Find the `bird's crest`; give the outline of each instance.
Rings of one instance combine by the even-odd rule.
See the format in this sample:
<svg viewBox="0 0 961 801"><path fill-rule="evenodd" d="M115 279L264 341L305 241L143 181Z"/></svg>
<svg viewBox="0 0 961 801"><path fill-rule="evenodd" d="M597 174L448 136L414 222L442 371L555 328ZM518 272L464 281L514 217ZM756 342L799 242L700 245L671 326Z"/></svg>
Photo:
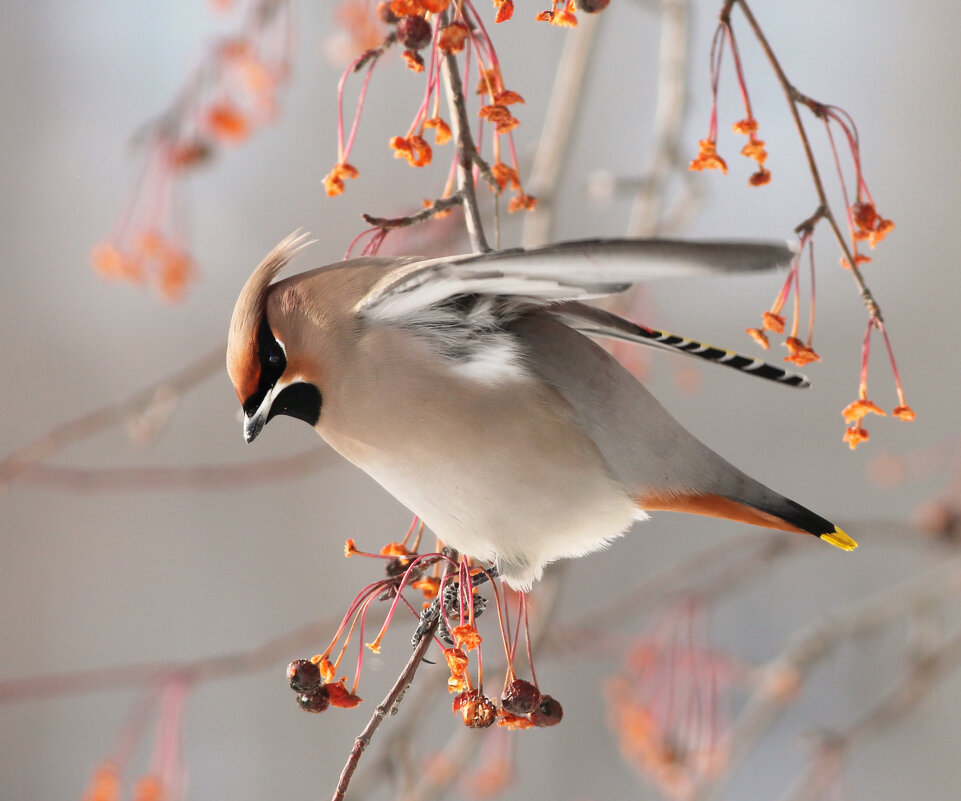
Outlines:
<svg viewBox="0 0 961 801"><path fill-rule="evenodd" d="M241 403L256 391L260 377L260 365L258 355L258 330L265 313L268 290L271 283L297 253L315 240L308 240L309 233L298 229L275 246L254 271L242 289L233 312L229 330L227 350L227 368Z"/></svg>

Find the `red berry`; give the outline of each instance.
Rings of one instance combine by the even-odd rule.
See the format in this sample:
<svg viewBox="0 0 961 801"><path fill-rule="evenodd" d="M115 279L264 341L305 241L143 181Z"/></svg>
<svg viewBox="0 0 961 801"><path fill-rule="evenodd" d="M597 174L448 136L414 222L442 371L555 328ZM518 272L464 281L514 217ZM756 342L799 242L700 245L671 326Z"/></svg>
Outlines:
<svg viewBox="0 0 961 801"><path fill-rule="evenodd" d="M534 725L542 727L556 725L561 721L563 714L563 709L559 702L549 695L542 695L539 703L536 709L531 716L531 720Z"/></svg>
<svg viewBox="0 0 961 801"><path fill-rule="evenodd" d="M501 703L504 710L514 715L522 716L533 712L537 707L542 696L534 685L524 680L517 679L509 684L502 695Z"/></svg>
<svg viewBox="0 0 961 801"><path fill-rule="evenodd" d="M299 695L297 700L300 707L306 711L314 713L319 713L325 711L328 707L330 703L329 698L329 692L325 686L321 685L317 687Z"/></svg>
<svg viewBox="0 0 961 801"><path fill-rule="evenodd" d="M291 689L298 693L305 693L313 690L321 686L323 682L318 665L307 659L299 659L290 662L287 668L287 676Z"/></svg>
<svg viewBox="0 0 961 801"><path fill-rule="evenodd" d="M610 0L578 0L577 5L578 10L582 10L588 13L597 13L605 9L609 4Z"/></svg>
<svg viewBox="0 0 961 801"><path fill-rule="evenodd" d="M403 47L409 50L419 50L430 43L432 36L431 25L422 17L415 15L408 15L401 18L397 24L397 37Z"/></svg>

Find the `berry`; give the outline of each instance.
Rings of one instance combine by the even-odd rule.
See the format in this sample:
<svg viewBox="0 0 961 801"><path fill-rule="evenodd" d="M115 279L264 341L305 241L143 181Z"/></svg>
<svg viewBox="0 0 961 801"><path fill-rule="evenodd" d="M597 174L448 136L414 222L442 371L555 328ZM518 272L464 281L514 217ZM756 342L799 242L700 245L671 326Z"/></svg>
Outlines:
<svg viewBox="0 0 961 801"><path fill-rule="evenodd" d="M299 706L306 711L314 713L319 713L325 711L330 704L329 693L325 686L320 685L315 688L299 695L297 699Z"/></svg>
<svg viewBox="0 0 961 801"><path fill-rule="evenodd" d="M431 25L422 17L415 15L408 15L403 17L398 21L396 30L398 39L405 49L417 51L430 43L432 36Z"/></svg>
<svg viewBox="0 0 961 801"><path fill-rule="evenodd" d="M531 716L531 720L534 725L539 727L552 726L557 724L561 721L563 714L563 709L559 702L549 695L542 695L539 703L536 709Z"/></svg>
<svg viewBox="0 0 961 801"><path fill-rule="evenodd" d="M524 680L516 679L509 684L502 695L501 703L504 710L514 715L520 716L529 714L535 711L541 699L541 695L534 685Z"/></svg>
<svg viewBox="0 0 961 801"><path fill-rule="evenodd" d="M323 682L318 665L307 659L298 659L289 663L287 670L287 676L291 689L298 693L306 693L322 686Z"/></svg>
<svg viewBox="0 0 961 801"><path fill-rule="evenodd" d="M578 9L590 13L597 13L605 9L609 4L610 0L578 0L577 5Z"/></svg>

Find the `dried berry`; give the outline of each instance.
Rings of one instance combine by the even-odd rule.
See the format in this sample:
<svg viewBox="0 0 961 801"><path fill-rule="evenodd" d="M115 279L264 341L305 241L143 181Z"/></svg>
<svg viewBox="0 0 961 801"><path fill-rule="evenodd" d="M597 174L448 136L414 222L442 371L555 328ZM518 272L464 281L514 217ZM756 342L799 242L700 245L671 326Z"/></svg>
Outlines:
<svg viewBox="0 0 961 801"><path fill-rule="evenodd" d="M465 725L471 728L485 728L491 726L497 718L497 711L493 702L485 696L479 693L461 707L461 712Z"/></svg>
<svg viewBox="0 0 961 801"><path fill-rule="evenodd" d="M403 16L398 22L396 30L398 39L405 49L417 51L430 43L432 36L431 25L422 17L415 15Z"/></svg>
<svg viewBox="0 0 961 801"><path fill-rule="evenodd" d="M609 4L610 0L578 0L577 4L577 8L588 13L597 13L604 10Z"/></svg>
<svg viewBox="0 0 961 801"><path fill-rule="evenodd" d="M307 659L298 659L289 663L287 670L287 676L291 689L298 693L307 693L321 686L323 682L318 665Z"/></svg>
<svg viewBox="0 0 961 801"><path fill-rule="evenodd" d="M530 714L536 710L541 699L540 693L534 685L524 680L516 679L509 684L502 695L501 703L504 710L509 713L520 716Z"/></svg>
<svg viewBox="0 0 961 801"><path fill-rule="evenodd" d="M563 714L563 709L559 702L549 695L542 695L536 710L532 713L531 718L532 723L536 726L543 727L556 725L561 721Z"/></svg>
<svg viewBox="0 0 961 801"><path fill-rule="evenodd" d="M325 711L330 704L329 692L326 686L320 685L299 695L297 700L300 707L306 711L314 713L319 713Z"/></svg>

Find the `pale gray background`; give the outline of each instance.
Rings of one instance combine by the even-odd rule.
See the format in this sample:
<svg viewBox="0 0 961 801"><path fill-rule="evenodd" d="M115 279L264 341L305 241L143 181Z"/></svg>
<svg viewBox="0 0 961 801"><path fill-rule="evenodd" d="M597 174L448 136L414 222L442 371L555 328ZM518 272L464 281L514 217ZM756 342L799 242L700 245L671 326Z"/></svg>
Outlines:
<svg viewBox="0 0 961 801"><path fill-rule="evenodd" d="M386 137L405 130L421 84L392 62L375 75L354 161L364 173L337 202L323 196L320 181L335 159L334 88L340 72L323 59L330 3L301 4L295 73L280 120L191 181L192 228L203 275L180 306L161 305L150 293L97 280L85 262L88 249L112 224L134 168L126 153L129 134L167 103L219 23L198 0L161 3L42 0L5 5L0 35L0 242L6 287L0 315L3 384L0 450L7 452L55 423L119 397L177 368L223 338L235 296L251 268L279 238L304 225L319 239L302 266L338 259L359 226L358 212L394 213L403 202L435 192L443 168L424 176L389 158ZM657 356L652 386L682 420L733 461L848 527L864 544L854 557L821 548L756 585L715 615L715 640L749 660L764 660L806 617L934 563L931 552L873 544L869 519L906 520L917 503L941 490L943 470L883 491L866 478L871 456L950 446L957 438L957 228L960 12L954 2L906 5L817 1L756 8L787 70L804 91L849 109L861 127L868 180L883 213L899 226L865 271L885 310L918 423L870 420L874 443L852 455L841 443L840 409L854 397L864 317L849 276L834 268L837 252L821 231L817 347L826 360L811 370L816 388L799 394L705 369L700 393L683 396L672 386L673 361ZM410 515L365 476L334 461L330 470L284 486L206 493L74 494L4 487L0 557L0 678L141 661L190 658L248 647L305 622L338 612L367 578L366 564L341 562L341 542L347 535L373 547L405 528ZM280 655L275 672L205 685L188 702L186 745L193 799L325 798L372 705L315 718L297 712L281 672L293 653ZM565 238L619 232L628 207L590 207L579 198L584 174L595 169L629 172L639 164L647 142L657 39L655 18L620 0L609 11L562 208ZM541 665L542 680L562 697L568 715L562 727L521 737L522 779L505 797L570 799L647 797L606 734L599 682L613 667L582 655ZM125 691L0 708L0 799L77 799L95 762L106 756L133 696ZM742 189L748 170L734 154L737 137L722 134L734 175L703 177L712 196L691 234L784 238L815 202L785 108L742 24L739 29L775 183L760 192ZM277 423L250 449L242 441L232 389L222 375L185 400L157 447L139 454L117 430L63 454L64 463L109 465L252 461L302 450L314 435L293 420ZM845 781L852 799L957 798L960 682L955 676L903 724L852 757ZM861 644L829 660L772 737L736 777L731 798L775 798L802 766L804 731L849 720L883 682L900 640L894 637ZM781 283L772 278L664 286L652 290L652 324L750 351L741 329L755 323ZM740 534L737 526L660 516L605 552L571 567L567 614L613 584L653 572L699 544ZM531 23L521 2L516 20L499 29L503 57L509 85L527 98L519 142L535 138L562 31ZM685 141L692 155L707 123L707 53L717 2L698 3L693 111ZM399 640L366 675L364 696L376 699L408 653ZM877 351L870 394L889 410L895 403L882 354ZM439 702L428 740L441 743L458 725ZM740 116L733 93L726 93L722 129Z"/></svg>

